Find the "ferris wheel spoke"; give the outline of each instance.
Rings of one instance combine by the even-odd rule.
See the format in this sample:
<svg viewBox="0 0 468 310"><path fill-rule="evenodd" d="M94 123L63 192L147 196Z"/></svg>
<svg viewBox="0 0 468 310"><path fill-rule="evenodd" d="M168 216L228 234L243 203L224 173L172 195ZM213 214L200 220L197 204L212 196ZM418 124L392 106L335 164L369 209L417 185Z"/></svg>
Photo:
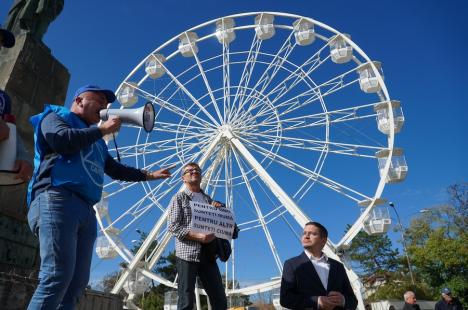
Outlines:
<svg viewBox="0 0 468 310"><path fill-rule="evenodd" d="M163 251L167 248L168 244L171 239L172 235L166 230L163 235L159 238L157 243L156 246L152 252L148 257L150 260L148 265L148 269L151 270L155 267L160 258L163 253Z"/></svg>
<svg viewBox="0 0 468 310"><path fill-rule="evenodd" d="M232 117L236 112L234 107L238 101L240 105L251 78L253 71L255 67L257 56L258 58L260 48L262 44L262 40L258 39L256 35L254 35L253 39L243 70L240 80L237 87L236 93L233 100L233 110L229 111L228 122L231 121Z"/></svg>
<svg viewBox="0 0 468 310"><path fill-rule="evenodd" d="M257 214L257 217L261 225L263 230L277 267L280 274L282 273L282 263L270 233L257 200L245 171L237 153L235 149L233 151L237 164L239 168L252 202L254 207Z"/></svg>
<svg viewBox="0 0 468 310"><path fill-rule="evenodd" d="M163 85L161 89L158 93L157 97L164 97L163 95L167 90L169 93L171 87L175 86L177 84L171 78L170 80L164 87ZM182 71L175 76L179 80L183 78L183 76L190 72L195 68L197 67L197 64L195 63L183 71ZM208 62L215 60L221 56L213 56L215 57L210 57L206 59L199 62L203 63ZM191 79L187 80L185 84L188 84L198 78L201 74L199 73L192 77ZM165 99L169 100L176 94L179 89L177 87L177 89L173 91L171 95L168 95L170 96ZM174 53L178 55L178 52ZM169 60L169 57L166 59Z"/></svg>
<svg viewBox="0 0 468 310"><path fill-rule="evenodd" d="M186 162L198 162L201 168L203 168L204 164L205 164L209 156L212 156L213 152L214 148L215 149L220 138L219 134L215 136L206 141L200 145L194 144L189 147L190 150L198 147L200 151L196 152L195 152L187 158Z"/></svg>
<svg viewBox="0 0 468 310"><path fill-rule="evenodd" d="M153 200L150 204L146 205L142 208L138 209L134 208L136 209L129 215L133 218L121 229L124 231L128 229L129 227L134 226L135 223L146 216L146 213L151 210L154 209L153 204L156 205L163 213L166 209L156 201L158 200ZM170 188L159 195L161 199L169 193L173 191L173 188Z"/></svg>
<svg viewBox="0 0 468 310"><path fill-rule="evenodd" d="M193 124L171 123L166 122L162 121L157 121L153 130L155 130L163 132L167 132L176 134L180 132L181 131L192 131L197 133L202 131L207 132L212 132L215 130L214 129L210 127L206 127L194 126ZM188 120L192 120L189 117Z"/></svg>
<svg viewBox="0 0 468 310"><path fill-rule="evenodd" d="M194 136L180 137L171 141L167 141L158 145L151 143L147 146L145 145L138 147L126 147L119 150L120 156L121 159L132 158L137 158L142 157L143 153L146 156L154 154L158 154L171 151L176 151L181 148L176 144L189 144L192 146L196 145L188 141L195 139L199 140L204 137L209 139L208 135L204 136L204 135L197 136L193 135ZM162 160L154 161L154 164L159 164L163 162L167 162L168 157L167 156ZM109 149L110 152L115 151L115 149ZM192 148L188 149L191 150Z"/></svg>
<svg viewBox="0 0 468 310"><path fill-rule="evenodd" d="M219 183L221 183L220 177L222 169L220 168L219 167L216 171L216 174L211 178L210 179L208 185L209 187L211 183L212 184L211 189L207 187L207 192L210 192L210 196L213 197L215 197L217 189L218 189Z"/></svg>
<svg viewBox="0 0 468 310"><path fill-rule="evenodd" d="M213 117L206 109L193 95L185 86L184 84L180 82L166 66L158 59L155 60L160 64L162 68L164 68L166 73L187 96L192 100L195 105L197 105L200 110L211 120L214 125L220 125L218 121L216 121ZM187 113L187 111L183 111L186 112L183 114Z"/></svg>
<svg viewBox="0 0 468 310"><path fill-rule="evenodd" d="M182 158L188 158L192 159L189 161L194 161L195 159L201 155L203 149L206 149L210 144L212 140L208 140L203 142L190 144L191 145L186 146L180 150L178 156ZM200 151L196 152L193 153L195 154L190 155L190 152L198 147Z"/></svg>
<svg viewBox="0 0 468 310"><path fill-rule="evenodd" d="M227 150L227 155L224 162L225 166L225 188L226 198L227 196L226 202L225 202L228 208L233 209L234 209L233 183L232 178L233 178L232 161L232 149L230 148L228 149Z"/></svg>
<svg viewBox="0 0 468 310"><path fill-rule="evenodd" d="M157 97L139 87L132 85L131 86L140 92L148 99L158 106L179 116L182 118L186 118L191 120L204 127L205 128L209 128L213 126L212 124L205 120L195 115L190 114L189 112L174 105L166 101L161 98ZM203 107L202 111L208 113ZM200 105L199 101L198 104L197 105Z"/></svg>
<svg viewBox="0 0 468 310"><path fill-rule="evenodd" d="M283 64L287 59L296 46L296 43L291 43L291 39L295 33L292 30L289 35L284 42L278 51L260 77L255 85L250 89L249 93L251 94L256 92L263 93L273 80L276 75L279 71ZM244 99L240 103L237 111L233 118L236 119L242 111L245 104L248 100ZM262 88L258 92L257 90L258 86ZM272 68L273 72L272 71L270 75L269 72ZM256 105L256 102L253 102L252 105Z"/></svg>
<svg viewBox="0 0 468 310"><path fill-rule="evenodd" d="M125 229L132 225L135 221L142 217L147 211L151 209L152 205L151 203L143 208L139 209L138 208L146 198L151 197L156 197L152 199L152 203L156 204L164 213L165 209L157 202L165 197L168 193L172 192L176 187L180 186L180 180L174 181L171 187L166 190L158 195L158 191L168 182L168 179L164 180L157 186L149 192L143 198L138 201L112 223L111 225L113 225L122 219L126 216L129 215L133 216L133 219L123 228ZM198 156L203 155L203 151L193 155L190 161L192 161ZM204 149L208 152L208 147Z"/></svg>
<svg viewBox="0 0 468 310"><path fill-rule="evenodd" d="M211 163L209 167L205 170L205 172L201 185L202 188L205 188L206 193L207 192L209 191L210 183L214 182L213 190L215 190L217 184L219 180L219 173L221 172L220 165L224 158L224 147L219 147L217 151L215 151L216 156L215 157L215 158ZM214 197L214 192L212 192L210 197Z"/></svg>
<svg viewBox="0 0 468 310"><path fill-rule="evenodd" d="M308 179L313 182L317 182L355 201L360 201L364 199L369 199L369 197L349 187L340 184L326 177L303 166L276 154L273 159L270 157L273 161L295 172L304 176ZM253 150L264 156L272 156L270 151L260 146L247 141L246 140L246 144L251 145ZM354 197L358 196L362 198Z"/></svg>
<svg viewBox="0 0 468 310"><path fill-rule="evenodd" d="M199 70L203 80L206 88L211 99L212 104L221 123L223 122L223 118L221 114L216 100L214 97L213 92L209 83L202 65L198 57L196 52L193 49L193 45L189 44L192 51L194 59L195 59ZM188 35L189 34L185 33L187 40L189 40Z"/></svg>
<svg viewBox="0 0 468 310"><path fill-rule="evenodd" d="M133 182L124 182L117 180L113 180L104 186L105 190L106 189L116 185L120 185L120 188L115 190L109 194L109 198L136 185L139 183ZM141 168L147 170L153 167L158 165L160 166L169 164L173 158L177 158L178 156L176 152L171 155L169 155L156 161L149 165L145 166ZM211 142L207 141L201 145L193 144L186 148L185 152L189 152L195 148L200 147L200 152L196 153L189 157L189 161L195 161L195 159L203 153L203 151L207 149L207 145ZM170 181L164 180L163 182L172 182ZM178 161L174 162L178 164Z"/></svg>
<svg viewBox="0 0 468 310"><path fill-rule="evenodd" d="M301 239L300 238L296 231L292 226L291 224L284 215L284 214L288 212L286 208L282 205L281 204L275 208L264 216L267 220L267 224L274 221L278 218L281 218L286 224L290 229L292 233L296 236L299 241ZM271 191L267 191L262 184L258 179L254 179L263 192L268 198L268 199L273 206L275 206L275 204L272 198L271 197ZM295 196L292 197L295 198Z"/></svg>
<svg viewBox="0 0 468 310"><path fill-rule="evenodd" d="M164 97L166 101L170 101L174 98L173 97L180 93L180 88L178 88L173 80L171 80L168 84L161 89L158 94L157 97ZM185 75L189 73L196 68L197 68L197 64L196 63L191 66L190 66L185 70L179 73L176 77L178 80L182 79ZM197 73L199 74L196 74L185 82L185 85L187 85L199 78L201 77L201 73ZM199 62L203 64L206 62L207 63L211 61L213 61L220 57L221 56L217 56L209 58L202 60ZM170 92L170 88L171 86L176 88L167 97L162 95L166 92ZM217 69L222 65L212 68L206 69L205 72L208 72ZM176 100L175 97L174 100Z"/></svg>
<svg viewBox="0 0 468 310"><path fill-rule="evenodd" d="M328 41L326 44L293 71L280 83L265 95L266 97L275 96L272 100L276 102L277 101L287 94L303 80L310 75L330 58L329 54L322 59L321 54L328 45ZM251 108L252 110L257 107L257 103L254 103ZM259 111L261 114L264 110L264 108ZM289 85L287 84L293 79L294 79Z"/></svg>
<svg viewBox="0 0 468 310"><path fill-rule="evenodd" d="M377 116L373 110L367 111L381 102L368 104L360 105L343 109L333 110L320 113L310 114L294 117L281 119L282 127L282 131L292 130L324 126L331 124L344 122L365 119ZM274 116L270 116L261 121L257 126L269 126L276 125L278 121L276 120ZM273 130L268 129L264 132L269 132Z"/></svg>
<svg viewBox="0 0 468 310"><path fill-rule="evenodd" d="M118 185L120 187L111 193L109 193L109 197L111 197L120 193L121 192L131 188L132 187L138 184L139 183L133 182L128 182L116 180L111 180L110 182L104 185L104 189L106 190L114 186ZM160 166L167 165L171 162L173 158L177 158L177 153L173 153L172 155L169 155L165 157L153 162L152 164L142 167L142 169L149 169L154 166L158 165ZM188 150L190 150L196 147L196 145L194 145ZM165 180L162 182L170 182L172 181ZM179 161L175 161L176 164Z"/></svg>
<svg viewBox="0 0 468 310"><path fill-rule="evenodd" d="M231 100L230 96L231 92L230 71L230 53L229 44L222 44L223 50L222 54L223 58L223 91L224 95L223 100L223 106L224 110L223 117L223 122L226 123L227 121L227 116L230 112L228 111L231 111L231 104L230 100Z"/></svg>
<svg viewBox="0 0 468 310"><path fill-rule="evenodd" d="M278 100L273 100L271 103L279 110L285 108L278 114L281 116L285 115L310 104L316 101L321 98L325 98L327 96L358 82L358 78L352 78L348 81L344 79L349 76L356 69L352 69L344 73L308 90L298 95L279 103L275 102ZM266 112L266 111L257 114L257 117L263 116ZM301 101L304 97L307 100Z"/></svg>
<svg viewBox="0 0 468 310"><path fill-rule="evenodd" d="M310 139L306 139L281 135L282 136L274 135L270 135L262 133L256 133L250 132L249 135L258 137L263 139L259 140L260 143L271 145L276 145L279 139L282 147L301 149L321 152L326 151L332 153L362 157L366 157L375 159L375 152L386 149L385 147L365 145L345 143Z"/></svg>
<svg viewBox="0 0 468 310"><path fill-rule="evenodd" d="M157 201L161 200L170 193L173 192L176 187L180 186L180 180L176 181L172 186L161 192L158 191L163 187L165 180L160 183L160 184L150 191L143 197L135 203L112 222L108 226L113 226L117 224L130 215L131 220L123 226L122 231L124 231L134 224L138 220L142 218L149 210L153 209L153 205L157 205L155 206L163 213L167 210ZM142 209L140 207L143 203L145 199L150 199L152 203L145 205Z"/></svg>
<svg viewBox="0 0 468 310"><path fill-rule="evenodd" d="M120 158L122 159L138 157L141 157L143 152L144 152L145 155L158 154L163 152L174 151L178 149L178 147L173 145L170 145L166 146L158 146L154 149L150 148L144 148L144 150L140 151L141 150L134 151L130 151L120 152Z"/></svg>
<svg viewBox="0 0 468 310"><path fill-rule="evenodd" d="M270 151L264 148L245 139L241 139L254 150L260 154L271 159L272 161L293 171L304 176L314 182L321 184L326 187L351 199L356 202L358 202L366 199L370 199L369 197L347 186L341 184L333 180L311 170L303 166L285 158L278 154L272 155Z"/></svg>
<svg viewBox="0 0 468 310"><path fill-rule="evenodd" d="M142 149L147 150L152 148L153 147L163 146L166 147L169 145L174 144L174 142L183 142L195 137L208 137L212 135L207 134L193 133L189 133L191 134L186 134L183 136L176 137L168 139L156 141L154 142L148 142L127 146L121 146L120 145L119 150L121 153L125 153L132 149ZM115 148L109 148L110 151L115 151Z"/></svg>

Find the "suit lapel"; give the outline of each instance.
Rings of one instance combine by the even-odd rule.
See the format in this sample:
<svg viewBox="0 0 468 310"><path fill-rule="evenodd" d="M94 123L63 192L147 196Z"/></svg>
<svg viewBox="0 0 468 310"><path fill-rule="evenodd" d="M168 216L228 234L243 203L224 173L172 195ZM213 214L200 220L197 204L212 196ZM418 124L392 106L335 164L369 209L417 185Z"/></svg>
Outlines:
<svg viewBox="0 0 468 310"><path fill-rule="evenodd" d="M306 268L306 271L305 276L312 277L308 279L318 284L318 286L323 289L324 292L327 292L326 288L324 287L316 270L313 264L306 254L303 252L300 258L304 264Z"/></svg>
<svg viewBox="0 0 468 310"><path fill-rule="evenodd" d="M329 271L327 292L331 291L335 284L335 281L338 279L335 277L339 276L337 272L337 267L338 267L332 259L328 258L329 267L330 267Z"/></svg>

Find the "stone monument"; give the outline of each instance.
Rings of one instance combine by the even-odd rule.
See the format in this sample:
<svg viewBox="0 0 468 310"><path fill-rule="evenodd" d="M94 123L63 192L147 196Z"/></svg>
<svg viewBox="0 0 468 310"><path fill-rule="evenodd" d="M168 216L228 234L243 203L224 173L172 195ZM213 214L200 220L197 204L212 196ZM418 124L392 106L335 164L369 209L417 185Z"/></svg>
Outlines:
<svg viewBox="0 0 468 310"><path fill-rule="evenodd" d="M4 26L16 35L16 43L12 48L0 50L0 88L7 92L12 101L12 114L16 116L17 130L30 154L32 160L33 154L33 129L29 122L29 117L43 111L44 103L63 105L65 101L70 75L66 67L59 62L51 53L50 49L42 42L42 38L50 24L62 10L64 4L64 0L15 0ZM27 183L13 186L0 186L0 308L7 310L18 310L26 308L37 284L37 273L40 261L37 238L33 236L28 226L26 201ZM121 296L91 290L87 290L77 307L78 310L93 309L114 310L123 308Z"/></svg>
<svg viewBox="0 0 468 310"><path fill-rule="evenodd" d="M4 48L0 50L0 88L10 95L12 102L12 112L16 117L17 130L31 156L31 162L33 155L33 129L29 122L29 117L42 111L45 103L63 105L66 97L70 75L66 67L59 62L51 53L50 49L42 42L42 38L49 25L61 11L64 4L63 0L16 0L10 10L5 24L6 28L15 34L16 44L11 48ZM27 213L26 201L27 183L13 186L0 186L0 271L11 272L22 275L28 275L37 270L40 259L39 257L37 240L31 233L28 226L26 217Z"/></svg>

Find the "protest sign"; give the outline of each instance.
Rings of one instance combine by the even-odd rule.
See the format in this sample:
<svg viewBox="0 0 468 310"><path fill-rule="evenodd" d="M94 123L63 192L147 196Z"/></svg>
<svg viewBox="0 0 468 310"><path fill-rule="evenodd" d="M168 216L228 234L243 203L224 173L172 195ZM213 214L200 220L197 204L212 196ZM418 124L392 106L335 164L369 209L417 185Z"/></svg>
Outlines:
<svg viewBox="0 0 468 310"><path fill-rule="evenodd" d="M230 209L223 207L217 208L208 204L190 201L191 211L192 209L191 229L192 231L204 233L214 233L216 237L231 240L235 222L233 213Z"/></svg>

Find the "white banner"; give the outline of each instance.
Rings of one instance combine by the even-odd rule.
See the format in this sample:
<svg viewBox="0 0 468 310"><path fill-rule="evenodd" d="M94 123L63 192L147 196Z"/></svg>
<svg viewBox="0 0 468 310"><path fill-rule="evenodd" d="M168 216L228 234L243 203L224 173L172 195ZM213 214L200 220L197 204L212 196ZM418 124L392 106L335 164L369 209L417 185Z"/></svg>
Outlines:
<svg viewBox="0 0 468 310"><path fill-rule="evenodd" d="M192 209L191 230L195 232L208 233L214 233L218 238L222 238L227 240L231 240L235 222L233 213L230 209L223 207L217 208L208 204L190 201L191 211Z"/></svg>

